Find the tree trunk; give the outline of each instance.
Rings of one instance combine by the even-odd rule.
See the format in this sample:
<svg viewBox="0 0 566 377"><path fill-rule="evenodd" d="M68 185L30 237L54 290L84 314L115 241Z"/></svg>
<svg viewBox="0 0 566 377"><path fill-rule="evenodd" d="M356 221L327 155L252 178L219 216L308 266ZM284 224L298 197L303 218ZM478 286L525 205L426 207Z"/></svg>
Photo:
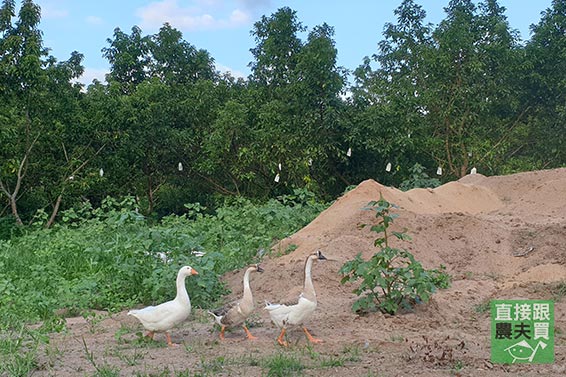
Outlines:
<svg viewBox="0 0 566 377"><path fill-rule="evenodd" d="M147 213L148 215L153 212L154 204L153 189L153 185L151 173L149 173L148 176L148 188L147 186L148 204Z"/></svg>
<svg viewBox="0 0 566 377"><path fill-rule="evenodd" d="M51 215L48 221L45 226L46 229L51 227L55 221L57 215L62 201L62 195L64 194L60 194L57 198L57 199L53 208L52 214Z"/></svg>
<svg viewBox="0 0 566 377"><path fill-rule="evenodd" d="M23 223L19 215L17 207L17 202L16 195L10 195L10 205L12 213L18 226L22 226L24 224Z"/></svg>

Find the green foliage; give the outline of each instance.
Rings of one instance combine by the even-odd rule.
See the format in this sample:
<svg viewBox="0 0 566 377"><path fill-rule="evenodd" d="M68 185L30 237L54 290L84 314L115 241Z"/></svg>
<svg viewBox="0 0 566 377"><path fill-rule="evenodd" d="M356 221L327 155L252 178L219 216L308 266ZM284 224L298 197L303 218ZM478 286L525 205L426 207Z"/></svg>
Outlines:
<svg viewBox="0 0 566 377"><path fill-rule="evenodd" d="M399 186L400 190L407 191L414 188L434 188L440 186L441 183L439 179L429 177L429 175L425 172L425 168L421 165L419 163L415 163L411 169L410 167L410 177L402 182Z"/></svg>
<svg viewBox="0 0 566 377"><path fill-rule="evenodd" d="M389 212L397 206L390 203L381 196L379 201L371 201L366 209L375 212L378 223L371 227L371 231L381 234L373 244L380 249L367 262L362 258L360 253L352 260L348 261L341 267L340 272L343 276L341 283L354 282L360 282L353 292L362 297L353 304L352 309L356 312L367 312L377 310L389 314L396 314L401 307L410 307L413 303L428 302L432 294L438 288L448 288L451 279L444 271L443 265L439 270L425 270L408 250L390 247L390 235L388 228L399 215ZM408 240L412 239L405 233L393 231L392 235L399 240Z"/></svg>
<svg viewBox="0 0 566 377"><path fill-rule="evenodd" d="M41 208L43 218L61 222L60 210L75 208L86 198L98 206L106 196L118 197L135 195L143 214L157 219L172 213L183 214L185 202L199 202L212 209L219 195L266 199L305 188L330 201L350 185L372 177L387 185L410 187L435 186L437 181L416 168L442 165L446 179L459 178L475 166L483 173L497 174L564 165L564 64L564 1L555 1L534 27L531 40L523 44L506 20L505 9L496 0L448 2L445 17L438 25L426 24L426 10L414 0L401 0L392 22L387 22L376 53L364 59L354 73L355 85L348 87L346 69L338 65L334 27L326 24L305 28L295 11L285 6L255 22L250 33L257 44L252 48L251 76L243 80L216 72L211 54L187 42L180 31L165 23L157 33L146 35L136 25L127 32L115 29L102 53L111 66L107 83L95 82L85 90L73 81L83 73L81 53L73 52L68 60L60 62L49 56L39 29L40 9L32 0L22 2L18 15L14 1L4 1L0 10L0 186L0 216L10 213L18 225L27 224ZM397 168L392 172L383 171L389 161Z"/></svg>
<svg viewBox="0 0 566 377"><path fill-rule="evenodd" d="M209 307L215 304L226 291L218 277L224 273L257 260L257 250L261 248L268 250L274 242L291 234L308 223L325 207L321 204L300 199L300 195L289 198L273 199L264 204L255 204L245 199L238 199L210 214L204 214L201 206L197 204L188 205L191 213L181 216L170 215L154 226L140 214L134 198L128 197L120 201L107 198L98 209L87 205L62 212L63 223L50 229L43 229L40 223L18 236L8 240L0 240L0 324L10 327L11 319L33 321L52 318L56 309L65 309L69 313L79 313L89 309L118 310L140 304L150 304L171 299L175 293L175 277L179 268L188 263L201 273L185 281L194 306Z"/></svg>
<svg viewBox="0 0 566 377"><path fill-rule="evenodd" d="M562 0L554 0L546 11L541 14L541 18L538 23L531 26L532 35L525 48L525 61L526 79L524 85L524 95L519 98L523 107L528 107L532 112L523 138L513 141L519 157L528 161L534 161L537 168L562 167L566 165L566 137L564 137L566 130L566 95L563 89L566 84L566 40L565 36L566 26L566 2Z"/></svg>

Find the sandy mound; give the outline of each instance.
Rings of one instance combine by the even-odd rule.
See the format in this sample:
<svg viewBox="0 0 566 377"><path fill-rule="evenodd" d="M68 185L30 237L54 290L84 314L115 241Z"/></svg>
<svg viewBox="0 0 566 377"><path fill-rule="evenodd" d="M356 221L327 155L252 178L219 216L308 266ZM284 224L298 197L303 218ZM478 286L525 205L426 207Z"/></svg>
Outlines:
<svg viewBox="0 0 566 377"><path fill-rule="evenodd" d="M566 255L559 250L566 242L566 169L552 170L517 174L508 176L488 177L481 175L470 175L456 182L451 182L435 189L414 189L406 192L390 187L386 187L372 180L364 181L355 189L345 194L306 227L277 245L276 251L281 252L291 245L297 245L296 250L289 255L266 262L281 265L303 260L306 255L316 249L321 249L337 261L341 262L353 258L359 251L365 256L371 256L377 250L371 245L376 235L365 229L360 229L361 224L375 223L374 212L362 210L370 201L379 199L380 195L400 207L394 229L405 229L415 239L411 242L397 245L408 249L429 267L444 263L452 274L500 275L506 281L516 282L533 281L558 281L566 279Z"/></svg>
<svg viewBox="0 0 566 377"><path fill-rule="evenodd" d="M319 248L331 260L314 265L313 274L319 300L319 308L312 322L329 337L327 325L334 330L334 336L386 339L392 335L388 328L407 329L421 335L440 330L442 322L450 321L462 337L470 342L481 332L483 339L477 343L485 360L489 360L489 313L484 313L483 322L466 327L470 317L477 317L477 308L491 299L515 298L548 299L550 295L549 283L566 281L566 168L505 176L489 177L481 175L471 175L434 189L416 189L404 192L368 179L340 198L306 227L279 243L273 251L280 253L293 244L297 248L290 254L268 260L264 264L267 272L254 280L257 301L270 300L300 291L304 257ZM417 309L416 313L388 318L378 315L359 318L349 309L355 298L350 288L340 284L339 269L345 261L351 259L359 252L368 259L376 250L373 244L376 235L360 225L375 223L374 212L362 210L370 201L379 199L380 195L400 207L394 229L401 230L407 228L414 241L400 243L396 245L410 250L426 268L435 268L443 264L454 279L451 289L437 293L430 304ZM557 327L563 326L564 317L559 308L566 309L562 303L557 303L556 310ZM229 281L237 293L241 290L237 278ZM563 348L557 347L557 360L565 357ZM424 325L428 330L415 330ZM374 329L368 333L367 325ZM355 325L344 327L347 322Z"/></svg>

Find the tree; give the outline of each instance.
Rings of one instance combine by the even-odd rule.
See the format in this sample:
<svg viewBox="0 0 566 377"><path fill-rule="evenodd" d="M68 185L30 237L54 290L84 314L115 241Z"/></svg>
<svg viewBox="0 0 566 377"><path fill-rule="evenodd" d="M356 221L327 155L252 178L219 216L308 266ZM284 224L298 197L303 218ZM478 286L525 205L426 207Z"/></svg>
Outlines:
<svg viewBox="0 0 566 377"><path fill-rule="evenodd" d="M252 32L258 45L251 50L255 60L250 65L252 69L249 86L250 94L248 98L252 110L248 115L255 143L258 147L254 148L259 175L264 182L262 186L269 190L283 190L306 185L314 190L320 189L320 183L332 181L338 173L332 157L340 153L339 122L339 112L342 102L339 96L345 84L345 71L336 64L337 52L333 38L335 30L326 24L314 27L308 34L307 41L303 42L296 34L307 30L298 20L295 11L285 7L256 23ZM286 167L280 172L279 163ZM279 183L273 183L276 177L280 178ZM316 175L317 171L323 174Z"/></svg>
<svg viewBox="0 0 566 377"><path fill-rule="evenodd" d="M17 202L21 195L22 185L28 170L32 152L41 134L40 127L35 117L36 101L46 77L42 68L42 59L47 53L42 47L41 33L38 28L40 17L40 8L29 0L23 2L18 15L18 19L14 25L12 20L15 16L15 0L4 0L0 12L0 32L2 36L0 40L0 82L1 104L2 110L0 143L4 146L1 150L0 192L7 197L13 215L18 226L23 224L18 209Z"/></svg>
<svg viewBox="0 0 566 377"><path fill-rule="evenodd" d="M27 215L52 204L51 218L47 225L51 225L57 214L65 192L73 183L68 179L85 167L95 147L92 140L82 133L83 120L80 115L81 85L70 82L83 74L82 54L74 51L66 62L57 62L42 45L41 32L38 27L41 13L40 7L30 1L23 2L15 22L14 1L4 1L0 13L2 32L0 43L0 79L2 100L0 104L0 141L4 147L0 150L0 191L8 200L17 224L23 225L19 205L23 200Z"/></svg>
<svg viewBox="0 0 566 377"><path fill-rule="evenodd" d="M543 12L539 23L531 26L532 36L526 47L526 58L530 74L526 77L526 86L530 89L525 98L524 106L533 105L533 112L529 122L529 128L524 136L525 143L521 145L520 157L527 161L528 167L546 168L563 166L566 162L566 94L564 90L566 86L566 0L553 0L550 8Z"/></svg>
<svg viewBox="0 0 566 377"><path fill-rule="evenodd" d="M118 152L115 156L103 155L108 164L114 168L115 181L122 182L119 186L147 200L147 213L153 213L158 197L158 193L165 183L174 179L179 161L189 173L192 165L197 159L191 157L185 160L184 156L198 153L202 135L208 134L215 117L211 116L215 108L214 85L218 80L214 67L214 60L206 50L199 50L183 39L181 33L166 23L157 34L144 36L138 27L133 27L131 36L115 29L114 39L108 39L109 46L102 51L111 64L108 88L97 87L92 110L103 112L100 128L108 130L108 135L115 135L112 149ZM112 115L104 110L104 106L111 102L115 111ZM129 166L129 174L122 174L123 166ZM112 101L99 97L101 95L111 95Z"/></svg>
<svg viewBox="0 0 566 377"><path fill-rule="evenodd" d="M278 10L270 17L262 16L261 20L255 23L252 34L255 38L256 46L250 50L254 57L255 61L249 64L252 71L252 80L261 85L269 85L272 89L289 84L293 78L293 73L297 64L297 56L303 46L302 41L298 38L297 33L305 31L305 27L297 20L296 12L287 7L283 7Z"/></svg>
<svg viewBox="0 0 566 377"><path fill-rule="evenodd" d="M126 34L119 28L114 29L114 39L106 39L110 46L102 49L103 55L110 62L111 68L107 80L115 81L120 84L122 93L127 94L131 94L139 84L148 78L148 69L151 60L150 51L150 36L142 36L142 31L139 27L134 26L130 35Z"/></svg>
<svg viewBox="0 0 566 377"><path fill-rule="evenodd" d="M424 23L426 13L423 8L412 0L404 0L394 12L397 17L397 23L386 23L383 33L384 38L378 45L378 53L364 59L363 64L354 71L355 82L353 89L352 105L357 110L352 114L354 126L350 128L348 137L357 153L354 159L363 170L355 173L362 177L370 172L371 176L378 176L383 182L389 178L383 172L388 161L397 165L411 166L417 161L426 166L431 164L431 158L425 152L424 138L427 133L425 119L426 111L423 99L427 86L426 80L427 76L426 60L433 48L433 42L431 36L432 26ZM377 70L372 67L372 62L378 63ZM409 175L406 168L401 177ZM397 184L401 181L397 177Z"/></svg>
<svg viewBox="0 0 566 377"><path fill-rule="evenodd" d="M461 177L469 172L470 167L480 164L486 169L497 164L497 159L505 155L507 144L503 142L509 137L521 119L522 113L517 113L517 106L513 103L514 93L514 70L517 66L517 33L510 31L504 13L504 8L498 6L496 0L490 0L481 4L482 14L478 15L474 4L469 0L451 0L446 10L448 15L435 30L433 36L436 46L427 59L427 70L426 91L423 96L428 122L432 136L428 147L435 159L451 176Z"/></svg>
<svg viewBox="0 0 566 377"><path fill-rule="evenodd" d="M334 29L325 23L319 26L315 26L308 34L307 41L298 55L297 70L292 91L296 97L288 106L296 106L296 113L301 115L298 119L294 132L299 136L297 150L298 164L303 167L300 178L305 181L310 189L321 188L325 186L330 187L332 182L338 177L343 178L338 166L346 157L343 137L344 129L342 119L344 104L340 96L343 92L346 82L346 70L337 65L337 51L334 40ZM310 166L310 161L316 161L315 169Z"/></svg>
<svg viewBox="0 0 566 377"><path fill-rule="evenodd" d="M182 33L166 23L157 34L151 36L150 50L152 59L150 67L151 76L160 78L165 82L172 84L180 84L193 83L199 80L211 80L215 78L214 61L210 55L206 50L197 50L193 45L182 39Z"/></svg>

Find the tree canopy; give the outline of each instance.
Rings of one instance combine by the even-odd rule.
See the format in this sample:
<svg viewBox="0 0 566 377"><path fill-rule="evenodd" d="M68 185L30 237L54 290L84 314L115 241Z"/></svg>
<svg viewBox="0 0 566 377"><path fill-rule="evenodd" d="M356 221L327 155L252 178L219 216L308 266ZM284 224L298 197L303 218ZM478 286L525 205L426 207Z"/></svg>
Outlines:
<svg viewBox="0 0 566 377"><path fill-rule="evenodd" d="M505 8L496 0L448 0L444 18L437 26L426 22L426 10L414 0L401 0L392 20L384 25L382 35L359 37L376 39L376 51L353 69L338 66L334 27L325 23L307 29L295 11L285 6L255 22L251 31L254 41L249 78L238 79L216 71L213 55L184 39L182 32L165 23L156 34L148 35L135 25L128 34L117 27L101 52L111 65L105 82L95 81L86 88L75 81L83 72L81 53L73 52L67 61L57 61L43 44L40 7L31 0L24 0L17 11L15 0L2 0L0 18L0 216L8 216L20 225L43 216L46 227L56 222L59 211L87 200L97 206L107 196L134 196L147 215L157 216L187 211L185 203L200 202L212 208L228 197L241 196L262 200L304 188L325 199L334 198L347 187L370 177L386 184L409 187L416 175L435 176L443 182L467 175L473 167L488 175L562 166L566 165L566 66L566 0L555 0L532 28L531 38L523 42L507 20Z"/></svg>

